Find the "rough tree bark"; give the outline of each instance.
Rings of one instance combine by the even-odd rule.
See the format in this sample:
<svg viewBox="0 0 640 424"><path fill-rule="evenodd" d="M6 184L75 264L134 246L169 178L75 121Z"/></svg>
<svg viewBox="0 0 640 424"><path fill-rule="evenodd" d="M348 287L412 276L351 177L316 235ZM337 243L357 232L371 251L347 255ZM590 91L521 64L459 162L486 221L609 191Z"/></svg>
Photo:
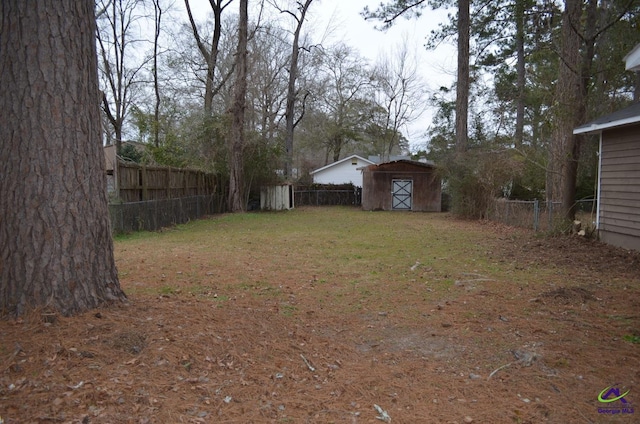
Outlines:
<svg viewBox="0 0 640 424"><path fill-rule="evenodd" d="M458 0L458 19L457 23L458 37L456 97L456 151L461 152L466 151L468 143L468 113L470 82L470 68L469 64L470 46L470 0Z"/></svg>
<svg viewBox="0 0 640 424"><path fill-rule="evenodd" d="M244 211L243 180L243 160L244 138L244 127L246 104L247 80L247 54L248 32L248 10L247 0L240 0L239 11L238 43L236 61L236 70L237 72L234 90L234 97L233 104L231 108L231 135L230 139L231 145L230 153L231 155L230 167L229 206L232 212Z"/></svg>
<svg viewBox="0 0 640 424"><path fill-rule="evenodd" d="M525 111L526 64L525 55L525 12L526 8L525 4L525 0L516 0L515 5L515 14L514 18L516 22L516 48L517 62L516 66L517 72L517 80L516 119L514 139L516 147L520 148L523 144L524 133Z"/></svg>
<svg viewBox="0 0 640 424"><path fill-rule="evenodd" d="M577 173L580 145L578 136L573 134L573 129L583 120L586 113L585 107L587 91L582 78L583 73L588 81L590 64L583 62L592 53L586 52L581 53L582 37L579 32L580 24L583 15L582 0L565 0L565 7L562 17L562 29L559 74L556 89L556 122L554 126L553 143L550 151L551 187L548 187L548 200L561 202L561 213L567 219L572 220L575 215L575 198ZM591 23L595 28L595 21Z"/></svg>
<svg viewBox="0 0 640 424"><path fill-rule="evenodd" d="M120 287L115 266L107 205L104 156L102 151L95 35L96 29L93 0L57 0L26 2L22 0L3 0L0 9L0 123L0 185L0 315L19 315L31 308L42 308L68 315L126 298Z"/></svg>
<svg viewBox="0 0 640 424"><path fill-rule="evenodd" d="M576 209L576 194L577 178L582 138L573 134L573 129L587 121L587 107L594 74L594 61L597 41L604 34L630 10L635 0L629 0L619 6L615 13L606 13L611 5L603 4L597 0L565 0L562 23L559 76L556 88L556 108L553 144L550 150L550 173L547 198L551 200L561 200L562 215L569 220L574 220Z"/></svg>

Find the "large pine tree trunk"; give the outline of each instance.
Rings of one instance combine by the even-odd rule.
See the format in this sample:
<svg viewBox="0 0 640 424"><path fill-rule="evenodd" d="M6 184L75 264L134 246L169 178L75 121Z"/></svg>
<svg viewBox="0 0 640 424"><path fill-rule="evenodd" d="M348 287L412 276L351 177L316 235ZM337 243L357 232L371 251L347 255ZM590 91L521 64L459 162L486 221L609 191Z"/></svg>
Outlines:
<svg viewBox="0 0 640 424"><path fill-rule="evenodd" d="M575 198L579 145L577 136L573 135L573 129L580 123L579 112L581 103L586 101L581 86L580 71L580 52L581 42L578 30L582 13L582 0L565 0L565 7L562 23L561 53L558 81L556 86L555 119L553 134L553 141L550 151L550 176L547 188L547 200L561 202L561 211L563 216L568 219L573 219L575 212Z"/></svg>
<svg viewBox="0 0 640 424"><path fill-rule="evenodd" d="M95 34L94 0L55 0L31 2L20 0L3 0L0 9L2 24L0 28L0 202L0 314L20 314L33 307L52 309L68 315L112 301L126 299L119 284L114 260L107 205L104 155L102 150Z"/></svg>
<svg viewBox="0 0 640 424"><path fill-rule="evenodd" d="M525 0L516 0L515 7L515 14L514 18L516 22L516 48L517 62L516 66L517 74L517 88L516 111L516 121L514 139L514 143L517 148L521 147L523 143L524 133L525 111L526 66L525 51L525 18L526 9Z"/></svg>
<svg viewBox="0 0 640 424"><path fill-rule="evenodd" d="M457 24L458 36L457 71L456 94L456 151L461 152L466 151L468 143L468 111L470 84L470 68L469 64L470 46L470 0L458 0L458 20Z"/></svg>

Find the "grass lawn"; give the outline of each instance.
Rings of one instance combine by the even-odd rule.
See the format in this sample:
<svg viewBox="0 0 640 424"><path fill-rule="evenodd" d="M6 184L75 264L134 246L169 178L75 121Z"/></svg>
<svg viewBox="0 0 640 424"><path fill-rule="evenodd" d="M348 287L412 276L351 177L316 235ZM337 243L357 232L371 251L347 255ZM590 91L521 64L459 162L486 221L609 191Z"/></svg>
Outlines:
<svg viewBox="0 0 640 424"><path fill-rule="evenodd" d="M17 322L0 322L0 415L6 423L20 422L163 423L171 422L262 423L377 423L389 418L395 423L565 423L638 422L640 415L623 407L640 403L640 255L576 237L551 238L491 223L458 220L446 214L367 212L352 208L304 208L278 213L224 214L157 232L118 236L115 241L116 259L122 285L130 302L45 324L34 315ZM628 393L624 401L598 402L598 394L610 386ZM14 355L16 342L22 349Z"/></svg>

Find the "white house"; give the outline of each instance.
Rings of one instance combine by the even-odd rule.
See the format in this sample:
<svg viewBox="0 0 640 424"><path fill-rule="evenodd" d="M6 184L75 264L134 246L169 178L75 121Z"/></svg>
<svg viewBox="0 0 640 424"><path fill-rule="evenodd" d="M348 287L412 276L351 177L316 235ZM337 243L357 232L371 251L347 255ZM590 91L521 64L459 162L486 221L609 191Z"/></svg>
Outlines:
<svg viewBox="0 0 640 424"><path fill-rule="evenodd" d="M363 183L362 170L358 169L375 163L355 154L315 170L310 173L312 175L314 183L323 184L346 184L351 183L355 186L362 187Z"/></svg>

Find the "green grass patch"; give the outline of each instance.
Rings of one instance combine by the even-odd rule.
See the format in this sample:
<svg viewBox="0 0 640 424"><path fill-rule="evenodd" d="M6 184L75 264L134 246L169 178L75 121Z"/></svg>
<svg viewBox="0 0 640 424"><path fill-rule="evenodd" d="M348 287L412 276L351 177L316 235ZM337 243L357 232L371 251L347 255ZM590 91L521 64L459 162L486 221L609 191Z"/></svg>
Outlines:
<svg viewBox="0 0 640 424"><path fill-rule="evenodd" d="M158 291L159 294L162 295L171 295L176 293L176 288L169 286L162 286Z"/></svg>
<svg viewBox="0 0 640 424"><path fill-rule="evenodd" d="M363 308L385 310L398 295L406 296L411 302L423 304L438 296L455 297L454 283L466 275L478 274L490 279L501 280L506 274L518 286L540 282L540 277L529 270L514 270L512 264L493 261L486 247L488 232L480 226L458 221L444 214L377 212L373 213L347 207L299 208L288 212L226 214L177 226L161 232L144 232L118 236L115 240L117 264L125 286L143 294L141 283L153 288L149 293L174 294L177 287L184 294L208 297L209 290L227 299L247 295L254 299L278 299L286 301L291 291L313 305L326 305L336 311L351 311Z"/></svg>
<svg viewBox="0 0 640 424"><path fill-rule="evenodd" d="M625 335L623 338L624 340L634 344L640 344L640 336L636 335Z"/></svg>
<svg viewBox="0 0 640 424"><path fill-rule="evenodd" d="M280 305L280 313L285 316L289 317L293 316L298 309L297 307L293 305L289 305L285 304L286 305Z"/></svg>

